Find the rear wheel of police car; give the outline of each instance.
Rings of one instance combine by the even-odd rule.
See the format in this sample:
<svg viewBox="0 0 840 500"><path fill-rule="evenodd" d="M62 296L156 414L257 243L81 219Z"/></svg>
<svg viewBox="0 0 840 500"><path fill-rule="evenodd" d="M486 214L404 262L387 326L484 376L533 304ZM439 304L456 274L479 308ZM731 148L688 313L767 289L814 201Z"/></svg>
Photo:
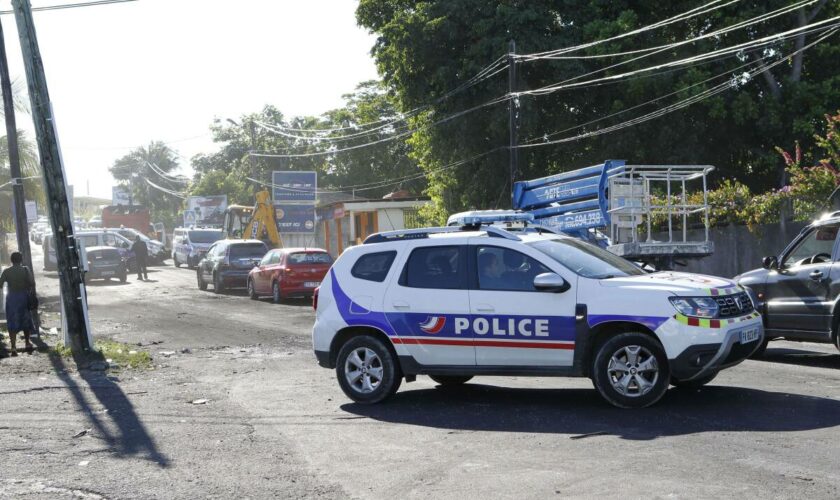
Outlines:
<svg viewBox="0 0 840 500"><path fill-rule="evenodd" d="M389 347L378 338L368 335L360 335L352 338L343 345L338 353L336 371L339 384L346 395L355 402L365 404L379 403L392 395L398 390L402 379L396 359Z"/></svg>
<svg viewBox="0 0 840 500"><path fill-rule="evenodd" d="M670 380L669 366L666 355L657 340L646 334L635 332L627 332L609 338L598 347L592 364L591 375L595 387L606 401L615 406L622 408L643 408L656 403L667 391Z"/></svg>
<svg viewBox="0 0 840 500"><path fill-rule="evenodd" d="M203 291L207 290L207 284L204 280L201 274L201 270L199 268L196 273L197 277L197 283L199 290Z"/></svg>

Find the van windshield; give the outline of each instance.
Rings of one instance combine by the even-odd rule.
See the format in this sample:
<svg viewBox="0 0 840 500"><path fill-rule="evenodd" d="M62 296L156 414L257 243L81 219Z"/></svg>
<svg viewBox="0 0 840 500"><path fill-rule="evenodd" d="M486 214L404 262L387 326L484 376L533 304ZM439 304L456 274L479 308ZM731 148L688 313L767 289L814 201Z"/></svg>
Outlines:
<svg viewBox="0 0 840 500"><path fill-rule="evenodd" d="M642 269L628 261L596 246L569 238L544 240L529 243L531 246L552 258L570 270L583 277L595 279L640 275L645 274Z"/></svg>
<svg viewBox="0 0 840 500"><path fill-rule="evenodd" d="M223 231L219 230L195 230L188 233L189 239L192 243L213 243L219 240L224 239L224 235Z"/></svg>

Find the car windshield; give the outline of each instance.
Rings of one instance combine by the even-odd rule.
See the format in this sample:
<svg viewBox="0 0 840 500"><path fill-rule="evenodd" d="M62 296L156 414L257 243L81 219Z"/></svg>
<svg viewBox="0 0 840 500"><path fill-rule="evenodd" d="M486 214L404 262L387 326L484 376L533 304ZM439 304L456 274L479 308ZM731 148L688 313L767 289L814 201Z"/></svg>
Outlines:
<svg viewBox="0 0 840 500"><path fill-rule="evenodd" d="M288 256L288 263L293 265L298 264L329 264L333 261L328 253L302 253L293 253Z"/></svg>
<svg viewBox="0 0 840 500"><path fill-rule="evenodd" d="M531 243L530 245L577 274L586 278L601 279L616 277L640 275L645 274L643 270L626 260L596 246L570 238L543 240Z"/></svg>
<svg viewBox="0 0 840 500"><path fill-rule="evenodd" d="M263 244L259 243L250 243L246 244L238 244L230 246L230 258L233 259L262 258L267 251L267 247Z"/></svg>
<svg viewBox="0 0 840 500"><path fill-rule="evenodd" d="M189 232L189 238L192 243L213 243L224 238L224 234L222 231L208 230L197 230Z"/></svg>

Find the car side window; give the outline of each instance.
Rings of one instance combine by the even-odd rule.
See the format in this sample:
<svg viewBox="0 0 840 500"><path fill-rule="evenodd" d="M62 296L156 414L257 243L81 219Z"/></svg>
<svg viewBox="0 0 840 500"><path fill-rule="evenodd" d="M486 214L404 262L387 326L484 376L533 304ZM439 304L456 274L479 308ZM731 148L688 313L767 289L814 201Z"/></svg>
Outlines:
<svg viewBox="0 0 840 500"><path fill-rule="evenodd" d="M115 236L111 234L104 234L103 237L103 241L106 246L117 247L117 240Z"/></svg>
<svg viewBox="0 0 840 500"><path fill-rule="evenodd" d="M432 247L420 247L413 250L409 258L401 278L401 284L408 287L419 288L450 289L463 289L467 288L465 264L461 256L461 250L459 246L434 246Z"/></svg>
<svg viewBox="0 0 840 500"><path fill-rule="evenodd" d="M268 252L261 260L259 264L261 266L267 265L271 263L275 254L275 252Z"/></svg>
<svg viewBox="0 0 840 500"><path fill-rule="evenodd" d="M396 251L389 251L366 254L361 256L355 263L351 271L351 275L359 279L377 282L383 282L387 276L389 271L396 256Z"/></svg>
<svg viewBox="0 0 840 500"><path fill-rule="evenodd" d="M520 252L507 248L491 246L479 246L475 248L477 279L478 289L483 290L516 291L536 291L533 284L534 278L540 274L553 272L551 270L535 259Z"/></svg>
<svg viewBox="0 0 840 500"><path fill-rule="evenodd" d="M812 229L802 237L795 247L785 256L781 267L791 267L797 265L822 263L831 261L834 244L840 224L832 224L817 227Z"/></svg>
<svg viewBox="0 0 840 500"><path fill-rule="evenodd" d="M273 252L272 251L272 256L269 263L272 264L277 264L281 262L281 256L282 258L281 252L277 251Z"/></svg>
<svg viewBox="0 0 840 500"><path fill-rule="evenodd" d="M209 257L215 257L217 252L218 248L220 245L212 245L208 250L206 255Z"/></svg>

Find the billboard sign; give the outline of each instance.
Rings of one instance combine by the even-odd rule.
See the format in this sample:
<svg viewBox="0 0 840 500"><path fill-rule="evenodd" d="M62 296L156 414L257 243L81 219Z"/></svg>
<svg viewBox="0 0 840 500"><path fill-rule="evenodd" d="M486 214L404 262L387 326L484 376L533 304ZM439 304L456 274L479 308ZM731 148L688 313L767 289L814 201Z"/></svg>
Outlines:
<svg viewBox="0 0 840 500"><path fill-rule="evenodd" d="M112 205L130 205L130 198L129 193L127 188L122 186L112 186Z"/></svg>
<svg viewBox="0 0 840 500"><path fill-rule="evenodd" d="M274 205L279 233L289 234L311 234L315 232L315 207L313 203L299 204L280 203Z"/></svg>
<svg viewBox="0 0 840 500"><path fill-rule="evenodd" d="M187 205L184 217L185 225L218 225L222 225L224 221L224 213L227 206L227 195L214 195L212 196L192 196L187 199ZM187 224L187 220L194 221L190 224Z"/></svg>
<svg viewBox="0 0 840 500"><path fill-rule="evenodd" d="M313 171L274 171L272 174L272 197L275 202L316 202L317 180L317 173Z"/></svg>
<svg viewBox="0 0 840 500"><path fill-rule="evenodd" d="M25 201L25 209L27 218L27 222L32 223L38 221L37 209L37 205L35 201Z"/></svg>

